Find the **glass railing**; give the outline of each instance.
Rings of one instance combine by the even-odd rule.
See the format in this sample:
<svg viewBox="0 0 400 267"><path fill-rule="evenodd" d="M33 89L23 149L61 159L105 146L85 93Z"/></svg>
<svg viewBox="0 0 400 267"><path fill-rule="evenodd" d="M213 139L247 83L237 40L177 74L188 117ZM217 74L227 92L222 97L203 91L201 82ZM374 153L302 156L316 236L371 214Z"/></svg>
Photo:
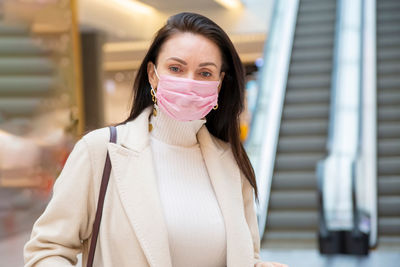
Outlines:
<svg viewBox="0 0 400 267"><path fill-rule="evenodd" d="M339 0L338 5L332 85L332 94L329 133L327 147L329 156L318 164L317 172L320 204L320 250L329 253L343 252L343 242L346 243L345 253L363 254L368 252L368 237L373 244L375 237L369 237L372 228L376 226L376 163L375 108L371 109L371 105L375 105L375 66L374 51L375 35L374 24L375 16L370 13L374 12L374 1L363 1L359 0L351 1ZM335 248L335 241L340 248Z"/></svg>
<svg viewBox="0 0 400 267"><path fill-rule="evenodd" d="M291 53L297 15L298 5L299 0L280 0L274 2L274 9L272 13L268 40L265 45L264 56L264 64L259 73L259 91L254 115L251 124L251 129L249 137L245 145L251 161L255 169L257 180L257 184L259 191L259 204L257 207L257 211L260 234L261 238L264 233L267 215L270 191L281 119Z"/></svg>

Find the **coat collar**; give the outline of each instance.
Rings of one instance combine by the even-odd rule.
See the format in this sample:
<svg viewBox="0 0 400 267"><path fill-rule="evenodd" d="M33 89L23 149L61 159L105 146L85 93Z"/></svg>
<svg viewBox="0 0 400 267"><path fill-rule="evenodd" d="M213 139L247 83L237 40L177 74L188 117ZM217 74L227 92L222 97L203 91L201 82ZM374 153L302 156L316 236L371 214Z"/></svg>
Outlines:
<svg viewBox="0 0 400 267"><path fill-rule="evenodd" d="M168 243L168 233L163 214L153 162L149 139L148 125L151 107L144 110L137 118L118 127L118 144L108 143L108 149L112 165L112 174L115 180L121 198L122 204L150 265L154 267L172 267L171 258ZM254 252L250 233L246 223L244 214L240 171L227 144L211 135L204 124L197 135L201 149L210 178L213 187L224 218L227 241L227 267L253 267Z"/></svg>
<svg viewBox="0 0 400 267"><path fill-rule="evenodd" d="M131 121L127 122L124 126L124 130L121 134L118 130L118 143L123 147L133 151L140 152L150 145L150 136L148 130L148 125L150 117L152 111L152 107L147 107L137 118ZM207 148L214 150L214 152L221 156L225 153L229 152L229 145L221 140L217 139L208 132L207 128L204 124L198 132L197 135L200 145L207 146Z"/></svg>

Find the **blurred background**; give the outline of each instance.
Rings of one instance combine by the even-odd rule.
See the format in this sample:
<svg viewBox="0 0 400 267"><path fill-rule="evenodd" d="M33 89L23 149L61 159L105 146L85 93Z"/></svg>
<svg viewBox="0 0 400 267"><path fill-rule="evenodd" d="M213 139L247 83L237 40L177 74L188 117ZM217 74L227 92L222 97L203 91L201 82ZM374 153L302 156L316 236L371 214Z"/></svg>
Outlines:
<svg viewBox="0 0 400 267"><path fill-rule="evenodd" d="M33 223L43 211L51 196L52 186L76 141L87 131L124 120L129 114L133 79L154 35L170 15L184 11L196 12L211 18L227 32L234 44L246 69L246 108L241 117L241 138L255 168L261 201L256 205L262 247L261 256L264 261L278 261L294 266L399 266L400 258L400 0L197 0L0 0L0 266L23 266L22 248L29 238Z"/></svg>

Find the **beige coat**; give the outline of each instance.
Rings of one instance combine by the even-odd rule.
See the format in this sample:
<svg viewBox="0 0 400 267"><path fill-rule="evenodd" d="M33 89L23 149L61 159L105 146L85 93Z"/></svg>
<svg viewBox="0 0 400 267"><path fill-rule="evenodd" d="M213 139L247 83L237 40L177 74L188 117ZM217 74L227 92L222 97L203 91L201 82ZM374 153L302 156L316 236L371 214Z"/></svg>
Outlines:
<svg viewBox="0 0 400 267"><path fill-rule="evenodd" d="M77 253L83 252L83 266L86 266L88 250L107 149L112 163L112 171L105 199L103 214L93 266L114 266L118 267L133 266L172 267L168 243L168 235L158 191L149 141L148 120L152 108L147 108L138 118L123 125L117 126L118 138L117 144L108 143L109 135L108 127L92 131L77 142L53 188L53 196L46 209L33 226L31 238L24 247L25 266L70 266L77 263ZM225 223L227 242L227 267L253 267L256 262L260 262L259 255L260 243L253 199L253 189L248 181L239 170L228 144L212 136L203 124L197 135L209 174Z"/></svg>

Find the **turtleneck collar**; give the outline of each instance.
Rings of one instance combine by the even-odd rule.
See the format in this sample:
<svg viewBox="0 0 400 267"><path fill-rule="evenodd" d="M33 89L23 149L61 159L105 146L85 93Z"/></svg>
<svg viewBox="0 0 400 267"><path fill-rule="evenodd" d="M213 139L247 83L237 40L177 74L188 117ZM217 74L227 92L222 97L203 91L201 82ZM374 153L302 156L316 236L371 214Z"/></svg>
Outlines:
<svg viewBox="0 0 400 267"><path fill-rule="evenodd" d="M206 121L206 119L195 120L191 121L179 121L169 116L165 113L156 105L157 115L155 116L151 115L150 122L152 124L153 128L150 133L151 137L168 144L177 146L190 147L198 143L197 137L197 133L202 126Z"/></svg>

